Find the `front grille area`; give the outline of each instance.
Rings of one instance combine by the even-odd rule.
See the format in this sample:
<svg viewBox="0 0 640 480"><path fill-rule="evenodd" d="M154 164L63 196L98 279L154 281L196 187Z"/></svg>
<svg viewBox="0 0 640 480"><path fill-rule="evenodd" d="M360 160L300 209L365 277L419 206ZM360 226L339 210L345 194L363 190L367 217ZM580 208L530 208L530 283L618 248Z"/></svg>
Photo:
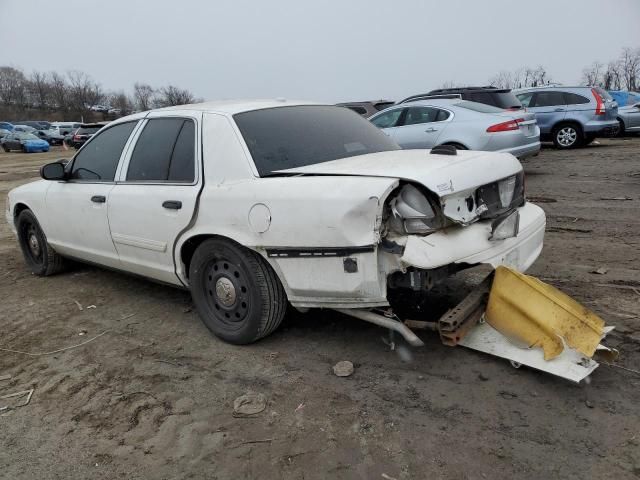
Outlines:
<svg viewBox="0 0 640 480"><path fill-rule="evenodd" d="M524 171L520 171L516 176L516 181L512 201L507 207L503 207L500 199L498 181L479 187L475 193L475 201L477 206L485 205L488 209L480 214L479 219L492 219L512 209L523 206L525 202L524 190Z"/></svg>

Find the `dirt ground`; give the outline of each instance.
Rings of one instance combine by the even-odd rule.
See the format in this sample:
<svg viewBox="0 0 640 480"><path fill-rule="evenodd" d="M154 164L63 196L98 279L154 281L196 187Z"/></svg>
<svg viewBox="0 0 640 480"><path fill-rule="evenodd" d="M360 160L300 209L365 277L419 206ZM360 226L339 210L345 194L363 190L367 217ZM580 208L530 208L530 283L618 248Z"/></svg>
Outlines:
<svg viewBox="0 0 640 480"><path fill-rule="evenodd" d="M252 346L230 346L212 337L194 312L189 293L85 265L55 277L38 278L28 273L14 238L5 222L0 223L0 347L32 352L50 352L107 333L85 346L50 355L32 356L0 351L0 376L11 375L11 380L0 380L0 395L35 388L30 405L0 413L0 477L8 479L131 479L148 478L383 479L640 478L640 375L604 364L593 373L590 383L579 386L469 350L442 346L433 334L422 333L426 347L414 350L410 360L402 359L385 344L385 330L328 311L291 315L274 335ZM582 150L562 152L546 147L538 157L525 161L527 192L548 214L548 230L542 255L530 272L573 295L618 328L607 342L621 351L620 366L640 369L640 138L605 140ZM36 177L39 165L70 153L57 151L46 154L0 154L0 196L4 212L5 192ZM267 398L267 409L253 418L234 418L233 399L251 390ZM337 378L331 368L339 360L351 360L357 368L350 378ZM603 266L605 274L590 273ZM434 314L425 308L424 319Z"/></svg>

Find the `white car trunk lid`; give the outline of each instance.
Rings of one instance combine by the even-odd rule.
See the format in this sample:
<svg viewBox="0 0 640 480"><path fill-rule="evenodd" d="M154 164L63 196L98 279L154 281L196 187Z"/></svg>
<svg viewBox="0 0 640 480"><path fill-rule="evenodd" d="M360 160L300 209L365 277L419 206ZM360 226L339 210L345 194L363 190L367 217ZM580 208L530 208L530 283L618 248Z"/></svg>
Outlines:
<svg viewBox="0 0 640 480"><path fill-rule="evenodd" d="M474 190L479 187L516 174L523 169L520 163L512 154L491 152L469 151L458 151L456 155L430 154L430 150L398 150L357 156L296 168L284 170L281 172L322 175L344 175L386 177L397 178L420 183L440 197Z"/></svg>

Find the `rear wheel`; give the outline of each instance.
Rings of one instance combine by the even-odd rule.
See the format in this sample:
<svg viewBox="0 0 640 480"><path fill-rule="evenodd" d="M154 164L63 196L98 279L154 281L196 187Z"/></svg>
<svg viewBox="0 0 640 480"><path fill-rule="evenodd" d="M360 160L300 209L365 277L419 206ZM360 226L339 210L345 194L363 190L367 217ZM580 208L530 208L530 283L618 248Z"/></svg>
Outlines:
<svg viewBox="0 0 640 480"><path fill-rule="evenodd" d="M571 123L572 124L562 124L554 128L553 133L553 141L556 148L567 149L575 148L581 146L583 142L583 136L582 129L575 124Z"/></svg>
<svg viewBox="0 0 640 480"><path fill-rule="evenodd" d="M2 147L5 152L10 152L10 148L7 145L3 144L2 143Z"/></svg>
<svg viewBox="0 0 640 480"><path fill-rule="evenodd" d="M27 264L34 274L40 276L50 276L63 270L65 265L65 259L57 253L50 247L42 230L34 214L29 210L23 210L18 216L16 224L20 246Z"/></svg>
<svg viewBox="0 0 640 480"><path fill-rule="evenodd" d="M286 294L276 274L261 256L230 241L219 239L210 239L203 242L196 250L189 266L189 274L193 299L199 314L205 324L215 335L228 342L235 344L249 344L272 333L280 324L284 316L287 306Z"/></svg>
<svg viewBox="0 0 640 480"><path fill-rule="evenodd" d="M22 152L24 153L28 153L28 151L27 147L23 145L22 148Z"/></svg>
<svg viewBox="0 0 640 480"><path fill-rule="evenodd" d="M587 145L593 142L596 138L596 136L587 134L585 137L583 145Z"/></svg>
<svg viewBox="0 0 640 480"><path fill-rule="evenodd" d="M624 120L618 119L619 128L617 134L617 136L621 137L625 136L625 125L623 121Z"/></svg>

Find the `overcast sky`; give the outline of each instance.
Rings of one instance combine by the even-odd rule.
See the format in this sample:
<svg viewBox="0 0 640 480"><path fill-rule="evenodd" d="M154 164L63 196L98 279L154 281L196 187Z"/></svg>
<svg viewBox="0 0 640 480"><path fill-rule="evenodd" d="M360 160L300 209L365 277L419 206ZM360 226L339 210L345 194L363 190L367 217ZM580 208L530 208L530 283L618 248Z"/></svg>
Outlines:
<svg viewBox="0 0 640 480"><path fill-rule="evenodd" d="M606 62L618 56L623 46L640 47L640 0L448 0L444 1L390 0L178 0L0 0L0 65L12 65L27 70L81 70L89 74L106 89L130 89L136 80L158 86L173 83L207 99L275 97L329 101L399 98L436 88L449 81L465 84L485 84L497 71L544 64L554 81L573 83L580 81L582 68L596 60Z"/></svg>

